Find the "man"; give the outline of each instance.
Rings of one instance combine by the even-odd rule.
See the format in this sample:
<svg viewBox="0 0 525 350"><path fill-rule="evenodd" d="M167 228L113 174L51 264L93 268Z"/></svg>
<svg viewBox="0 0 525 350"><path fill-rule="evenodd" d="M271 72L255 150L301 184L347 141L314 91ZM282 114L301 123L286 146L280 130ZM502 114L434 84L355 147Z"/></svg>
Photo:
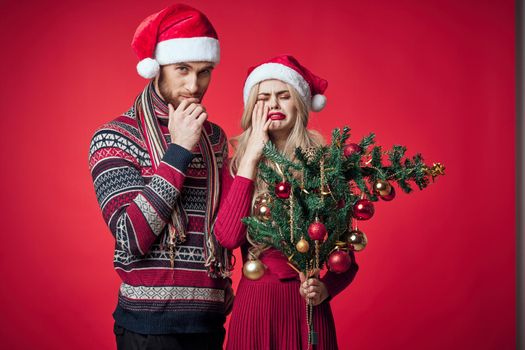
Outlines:
<svg viewBox="0 0 525 350"><path fill-rule="evenodd" d="M230 267L230 253L218 245L212 231L213 221L217 211L220 182L219 173L228 154L226 137L220 128L207 120L206 108L201 103L209 84L213 68L219 62L219 44L215 30L207 18L196 9L181 4L171 6L145 19L137 29L132 45L140 60L137 69L140 75L151 80L138 96L130 110L97 130L91 142L89 163L98 200L105 220L115 238L114 267L122 280L116 309L113 315L115 320L114 330L118 349L222 349L224 334L223 325L233 297L229 275Z"/></svg>

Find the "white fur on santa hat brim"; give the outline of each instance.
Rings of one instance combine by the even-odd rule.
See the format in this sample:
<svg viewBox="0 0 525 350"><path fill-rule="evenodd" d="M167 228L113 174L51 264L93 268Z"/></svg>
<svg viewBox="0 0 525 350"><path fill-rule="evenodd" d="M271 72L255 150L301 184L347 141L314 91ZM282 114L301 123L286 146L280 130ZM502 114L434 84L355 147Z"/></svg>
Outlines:
<svg viewBox="0 0 525 350"><path fill-rule="evenodd" d="M149 79L151 79L157 76L160 70L160 66L158 62L154 59L150 58L146 58L142 60L137 64L137 70L138 74L144 78Z"/></svg>
<svg viewBox="0 0 525 350"><path fill-rule="evenodd" d="M311 109L316 112L318 112L322 110L326 105L327 100L326 96L325 96L321 94L317 94L313 96L311 105Z"/></svg>

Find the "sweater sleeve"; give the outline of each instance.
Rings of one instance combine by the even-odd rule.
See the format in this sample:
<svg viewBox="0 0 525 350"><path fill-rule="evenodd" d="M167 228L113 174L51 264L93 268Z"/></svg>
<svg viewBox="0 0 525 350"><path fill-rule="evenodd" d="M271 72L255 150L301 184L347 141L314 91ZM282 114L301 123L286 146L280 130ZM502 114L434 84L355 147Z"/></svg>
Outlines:
<svg viewBox="0 0 525 350"><path fill-rule="evenodd" d="M329 295L329 299L333 298L346 288L354 279L359 267L355 260L355 256L353 251L349 252L352 262L350 267L345 273L338 274L328 271L326 273L320 280L324 283L327 289Z"/></svg>
<svg viewBox="0 0 525 350"><path fill-rule="evenodd" d="M240 176L232 177L229 171L228 161L224 163L221 174L221 196L219 208L214 228L214 232L219 244L228 249L232 250L240 246L245 242L246 236L246 228L241 219L250 215L250 210L254 187L253 180Z"/></svg>
<svg viewBox="0 0 525 350"><path fill-rule="evenodd" d="M171 219L171 214L182 189L187 168L193 157L192 153L182 147L171 143L152 178L146 185L136 158L141 149L130 139L117 132L107 129L96 132L91 142L89 162L92 177L97 198L105 221L116 240L117 249L123 250L132 255L144 255Z"/></svg>

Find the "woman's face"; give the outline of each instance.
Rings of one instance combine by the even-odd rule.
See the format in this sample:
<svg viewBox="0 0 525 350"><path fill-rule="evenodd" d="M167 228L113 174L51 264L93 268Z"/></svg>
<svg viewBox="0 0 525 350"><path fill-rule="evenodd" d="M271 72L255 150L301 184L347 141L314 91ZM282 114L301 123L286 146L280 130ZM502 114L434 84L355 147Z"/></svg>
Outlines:
<svg viewBox="0 0 525 350"><path fill-rule="evenodd" d="M257 97L257 101L263 101L263 106L269 106L269 110L267 118L272 119L272 121L269 127L269 132L274 135L281 135L284 137L288 135L294 126L297 115L297 107L294 100L291 95L287 84L279 80L272 79L274 80L266 80L260 83Z"/></svg>

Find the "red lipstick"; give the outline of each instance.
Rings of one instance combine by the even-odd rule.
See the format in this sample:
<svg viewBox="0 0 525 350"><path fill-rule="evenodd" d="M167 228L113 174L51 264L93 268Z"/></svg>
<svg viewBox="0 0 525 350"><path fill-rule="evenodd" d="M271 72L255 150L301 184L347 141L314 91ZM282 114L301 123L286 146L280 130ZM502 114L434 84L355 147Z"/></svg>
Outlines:
<svg viewBox="0 0 525 350"><path fill-rule="evenodd" d="M268 116L271 120L282 120L286 118L286 117L283 113L277 112L272 112L274 113L269 113Z"/></svg>

